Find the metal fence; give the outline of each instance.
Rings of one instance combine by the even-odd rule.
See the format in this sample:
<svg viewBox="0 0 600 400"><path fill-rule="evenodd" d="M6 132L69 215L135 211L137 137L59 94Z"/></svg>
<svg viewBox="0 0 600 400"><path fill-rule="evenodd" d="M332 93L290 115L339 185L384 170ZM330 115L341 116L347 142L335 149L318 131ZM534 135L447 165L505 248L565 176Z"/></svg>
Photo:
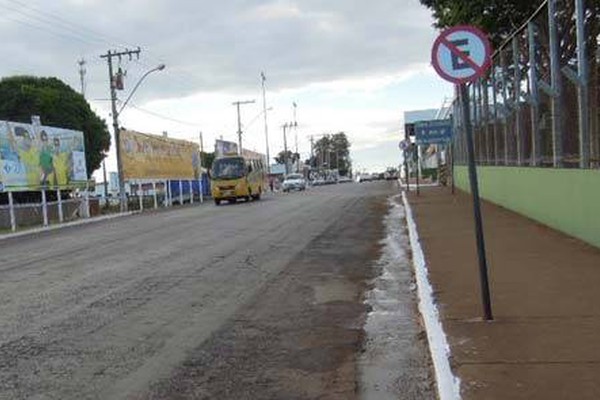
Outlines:
<svg viewBox="0 0 600 400"><path fill-rule="evenodd" d="M520 29L504 42L494 54L491 69L486 77L468 86L475 145L475 160L480 165L525 166L567 168L600 168L600 0L547 0ZM460 99L456 98L453 105L456 136L454 145L455 163L464 165L467 160L466 141L459 109Z"/></svg>

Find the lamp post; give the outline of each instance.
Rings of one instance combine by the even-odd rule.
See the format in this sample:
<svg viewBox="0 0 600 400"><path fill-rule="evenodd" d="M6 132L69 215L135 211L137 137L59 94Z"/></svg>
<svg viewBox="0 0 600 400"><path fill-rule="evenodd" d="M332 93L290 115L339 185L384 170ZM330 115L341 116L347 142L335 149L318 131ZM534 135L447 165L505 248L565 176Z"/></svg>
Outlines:
<svg viewBox="0 0 600 400"><path fill-rule="evenodd" d="M264 72L261 72L262 93L263 97L263 104L264 124L266 147L267 169L267 173L270 174L270 160L269 147L268 132L267 115L267 111L272 108L267 109L266 102L266 98L265 85L266 77Z"/></svg>
<svg viewBox="0 0 600 400"><path fill-rule="evenodd" d="M123 212L127 210L127 203L125 193L125 188L120 145L120 131L118 122L118 118L129 101L142 82L150 73L163 70L166 64L162 64L148 71L140 78L119 110L117 111L116 101L117 101L115 80L113 76L112 63L109 62L110 87L111 91L111 100L112 112L113 126L116 145L117 166L119 183L120 207L120 211Z"/></svg>

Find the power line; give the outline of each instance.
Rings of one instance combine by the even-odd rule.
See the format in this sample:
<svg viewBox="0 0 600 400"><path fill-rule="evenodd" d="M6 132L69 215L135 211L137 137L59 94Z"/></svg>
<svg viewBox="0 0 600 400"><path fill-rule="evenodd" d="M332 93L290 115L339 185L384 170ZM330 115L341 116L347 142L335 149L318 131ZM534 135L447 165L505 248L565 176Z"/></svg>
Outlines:
<svg viewBox="0 0 600 400"><path fill-rule="evenodd" d="M3 7L18 13L26 17L48 25L53 28L59 28L87 41L90 39L98 43L109 44L112 46L121 40L113 38L82 25L68 20L55 13L44 11L23 2L16 0L4 0L2 1L12 3L12 7L5 5ZM124 45L118 44L115 47L125 47Z"/></svg>
<svg viewBox="0 0 600 400"><path fill-rule="evenodd" d="M139 107L132 103L129 103L129 106L139 111L155 117L173 122L194 127L201 127L202 125L198 123L195 123L181 120L161 114Z"/></svg>

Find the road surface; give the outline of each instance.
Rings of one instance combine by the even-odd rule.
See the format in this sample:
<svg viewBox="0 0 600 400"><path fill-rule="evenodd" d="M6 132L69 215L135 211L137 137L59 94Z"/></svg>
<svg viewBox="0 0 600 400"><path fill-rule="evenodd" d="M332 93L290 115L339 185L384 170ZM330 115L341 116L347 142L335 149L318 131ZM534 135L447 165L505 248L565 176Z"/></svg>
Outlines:
<svg viewBox="0 0 600 400"><path fill-rule="evenodd" d="M122 218L0 241L0 399L17 399L352 399L361 397L359 354L363 351L364 325L369 307L363 299L378 271L374 266L380 254L389 197L398 191L395 181L320 187L300 193L268 195L261 201L216 207L211 203ZM418 359L409 361L428 368L426 347L411 332L406 345L418 350ZM432 398L432 393L415 382L414 398Z"/></svg>

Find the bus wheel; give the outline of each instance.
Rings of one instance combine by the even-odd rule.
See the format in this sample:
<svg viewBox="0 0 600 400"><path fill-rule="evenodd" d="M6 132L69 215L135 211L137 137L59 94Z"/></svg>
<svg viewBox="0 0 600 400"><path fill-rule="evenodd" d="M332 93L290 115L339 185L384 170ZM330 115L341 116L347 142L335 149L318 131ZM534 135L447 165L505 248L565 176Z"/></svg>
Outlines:
<svg viewBox="0 0 600 400"><path fill-rule="evenodd" d="M216 199L215 197L214 202L216 206L219 206L221 202L221 201L220 199Z"/></svg>

